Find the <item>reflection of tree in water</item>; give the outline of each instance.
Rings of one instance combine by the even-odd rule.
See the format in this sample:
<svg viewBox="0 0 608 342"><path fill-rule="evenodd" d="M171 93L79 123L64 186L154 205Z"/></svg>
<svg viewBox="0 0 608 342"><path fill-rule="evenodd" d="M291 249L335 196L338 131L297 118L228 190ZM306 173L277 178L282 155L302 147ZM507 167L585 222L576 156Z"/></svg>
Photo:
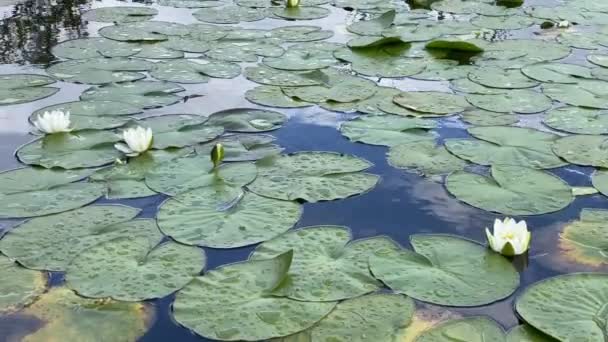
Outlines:
<svg viewBox="0 0 608 342"><path fill-rule="evenodd" d="M80 18L81 6L89 7L88 0L27 0L15 5L9 17L0 20L0 63L15 63L48 64L53 58L49 49L60 41L77 38L86 35L86 23L82 23Z"/></svg>

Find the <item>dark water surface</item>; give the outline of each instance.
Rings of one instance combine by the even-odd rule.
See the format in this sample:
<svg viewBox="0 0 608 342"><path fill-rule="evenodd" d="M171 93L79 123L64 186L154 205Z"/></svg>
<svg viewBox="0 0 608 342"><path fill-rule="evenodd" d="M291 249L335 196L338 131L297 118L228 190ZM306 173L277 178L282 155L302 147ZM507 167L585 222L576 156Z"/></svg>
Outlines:
<svg viewBox="0 0 608 342"><path fill-rule="evenodd" d="M300 110L279 110L290 116L290 121L282 128L272 133L287 152L323 150L351 154L367 159L376 165L368 171L383 177L374 189L367 193L343 200L304 205L304 213L297 227L316 225L344 225L350 227L355 239L386 234L407 247L409 235L415 233L452 233L480 241L485 239L483 229L491 226L497 215L471 207L450 196L441 184L389 166L384 155L388 148L354 143L342 137L336 128L340 121L353 116L328 112L317 107ZM48 49L61 41L94 35L103 24L82 22L79 15L90 8L127 4L113 0L93 1L82 0L49 2L43 1L28 1L12 6L3 7L0 2L0 73L43 73L42 68L54 60ZM528 261L518 259L514 260L521 272L522 282L520 291L533 282L569 269L555 265L553 255L558 232L565 222L578 218L581 208L608 208L608 199L599 194L579 197L567 208L556 213L525 218L533 233L533 242ZM52 104L75 100L89 86L58 82L61 91L55 95L39 101L19 105L0 107L0 169L5 170L19 166L12 153L18 146L30 140L27 118L32 111ZM241 77L234 80L214 79L207 84L185 86L187 94L205 94L182 103L160 109L147 111L146 114L174 113L193 113L206 115L219 110L237 107L256 107L243 99L244 92L256 85ZM148 342L175 341L208 341L177 325L170 316L172 296L152 302L157 311L155 322L141 340ZM485 314L495 319L507 329L519 323L511 306L516 293L505 300L485 307L451 310L465 314ZM208 270L224 264L245 260L254 247L216 251L205 247ZM319 25L337 31L331 41L341 41L345 18L355 15L332 7L332 15L325 19L305 22L306 25ZM570 166L552 171L574 186L590 186L590 169ZM447 84L440 82L426 82L409 80L381 80L381 84L411 90L447 89ZM149 198L121 201L125 204L143 209L141 217L154 217L164 197L156 196ZM153 5L161 14L155 19L187 23L195 22L187 9L175 9ZM457 119L446 118L440 121L441 138L467 136L465 128ZM10 332L0 334L0 341L9 341L7 336L22 329L35 329L36 323L24 321L12 322L0 318L0 330L7 328ZM530 126L540 127L539 119L534 116L527 116L521 121ZM241 23L245 27L269 28L268 23ZM16 221L0 221L0 232L13 226ZM59 273L52 276L52 285L60 285L63 280ZM558 1L526 1L531 4L552 4ZM274 26L289 25L286 21L272 21ZM517 35L526 35L530 32L513 32Z"/></svg>

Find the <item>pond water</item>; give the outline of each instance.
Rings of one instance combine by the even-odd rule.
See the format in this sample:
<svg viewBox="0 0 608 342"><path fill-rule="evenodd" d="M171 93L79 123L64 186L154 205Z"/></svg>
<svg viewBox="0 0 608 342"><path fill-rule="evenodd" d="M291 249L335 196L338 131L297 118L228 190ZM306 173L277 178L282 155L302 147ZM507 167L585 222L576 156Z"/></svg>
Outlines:
<svg viewBox="0 0 608 342"><path fill-rule="evenodd" d="M349 226L353 239L387 236L406 248L410 248L410 235L415 234L449 234L486 244L485 227L492 227L494 220L507 216L498 210L485 210L469 205L446 190L444 172L432 177L391 166L386 158L390 147L351 141L340 132L340 125L360 114L329 111L317 105L300 108L273 108L252 103L245 98L245 93L259 86L242 75L232 78L211 78L208 83L183 84L182 100L174 104L145 110L145 116L185 113L207 116L218 111L243 107L276 110L289 118L279 129L269 132L286 153L309 151L328 151L359 157L373 164L366 172L380 176L376 185L360 194L337 200L309 203L302 201L302 216L292 229L321 225ZM97 36L100 29L114 24L82 20L82 14L93 9L117 6L151 7L159 12L152 20L186 24L202 23L191 14L199 9L165 7L152 2L40 0L11 4L0 1L0 74L45 74L46 68L63 60L52 55L51 48L64 41ZM570 204L552 212L535 215L513 215L518 219L525 219L533 237L529 254L508 259L520 274L520 282L515 291L486 305L443 306L416 299L417 311L434 313L434 319L485 315L494 320L506 331L524 322L514 310L515 301L530 285L541 280L567 273L606 270L605 229L597 234L599 253L604 259L591 265L564 258L558 243L564 227L577 220L584 208L608 209L608 199L600 193L574 197ZM586 61L588 54L605 55L608 30L591 38L574 35L580 32L600 32L608 22L608 7L604 6L592 22L575 25L570 19L570 28L540 29L540 23L551 20L535 18L529 25L483 33L488 45L510 39L530 39L545 40L572 51L558 63L573 63L590 68L601 68ZM9 170L22 166L14 154L20 146L34 139L28 117L35 111L44 107L77 100L92 85L59 80L51 86L60 88L56 94L34 101L0 107L0 170ZM70 335L85 326L100 324L90 317L90 322L77 322L79 314L53 313L44 316L26 308L5 314L0 309L0 341L111 341L88 336ZM325 41L343 44L357 36L347 30L347 26L358 21L371 18L394 7L400 12L408 12L407 4L397 2L380 9L345 9L327 4L320 6L331 11L321 19L296 21L272 19L238 23L241 28L266 30L292 25L314 25L334 33ZM216 341L198 335L176 322L171 310L175 294L148 301L146 328L134 337L120 336L126 341ZM425 91L452 92L450 80L421 80L414 77L367 77L379 85L407 92ZM592 187L591 175L604 164L598 160L596 165L583 166L565 162L559 167L542 167L547 172L560 178L573 187ZM206 258L205 273L226 264L246 261L257 245L227 249L203 248ZM473 126L463 121L459 115L434 117L436 139L440 145L449 139L473 138L466 129ZM170 197L162 193L153 196L129 199L98 199L94 204L118 203L141 209L138 218L156 218L159 209ZM553 129L542 123L547 111L529 115L506 113L519 119L514 125L565 136L568 132ZM537 0L527 1L506 17L518 15L529 19L522 8L569 6L571 1ZM66 335L29 336L34 332L55 323ZM445 21L466 21L478 14L439 13L439 18ZM66 284L63 272L49 272L49 287L63 288ZM9 236L22 219L0 220L0 232ZM568 42L587 38L595 50L570 47ZM472 336L449 339L427 339L423 341L483 341ZM471 163L465 169L487 174L488 167ZM595 93L596 98L608 104L608 87ZM476 63L474 58L461 60L454 68ZM556 37L565 32L573 35L567 41L564 37L559 44ZM554 23L563 21L564 13L555 11ZM240 62L241 69L262 63ZM339 69L349 70L349 63L340 63ZM512 64L519 63L521 56L513 55ZM607 75L598 73L597 79L608 81ZM512 86L488 88L512 91ZM552 341L548 336L541 339L516 341ZM607 115L602 110L608 106L597 108L597 115ZM480 197L491 203L492 193ZM552 106L559 107L565 105L554 99ZM436 21L438 12L433 10L429 15ZM564 339L549 328L546 333ZM357 0L351 4L377 3ZM491 74L489 83L500 82ZM596 160L606 157L598 150ZM196 57L200 54L186 53L185 57ZM533 89L541 93L539 81ZM574 95L574 103L584 95ZM608 289L602 288L603 292L605 301ZM595 1L585 1L590 8ZM238 316L232 324L239 326ZM562 77L575 77L562 72ZM553 201L561 201L558 193ZM520 162L526 158L512 157ZM221 315L207 312L207 316ZM469 40L476 37L464 35ZM505 50L494 54L512 52Z"/></svg>

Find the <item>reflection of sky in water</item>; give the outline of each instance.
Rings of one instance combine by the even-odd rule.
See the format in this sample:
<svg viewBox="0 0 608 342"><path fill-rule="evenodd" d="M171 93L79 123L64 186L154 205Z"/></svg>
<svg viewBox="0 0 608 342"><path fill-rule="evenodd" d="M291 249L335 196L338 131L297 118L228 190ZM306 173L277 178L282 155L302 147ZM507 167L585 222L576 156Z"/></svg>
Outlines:
<svg viewBox="0 0 608 342"><path fill-rule="evenodd" d="M484 241L483 228L491 226L497 215L468 206L449 195L442 184L390 167L386 160L386 147L351 143L336 130L340 123L355 116L349 114L333 113L314 106L300 109L277 109L290 117L290 121L281 129L272 133L287 152L314 150L326 150L357 155L370 161L375 165L368 171L383 177L378 185L368 193L343 200L323 203L307 204L298 227L313 225L345 225L350 227L356 239L386 234L408 248L408 236L413 233L448 233L461 235L479 241ZM597 208L606 207L606 199L600 195L578 197L570 207L556 213L526 218L534 234L529 263L526 267L520 260L514 261L522 271L522 285L528 284L556 273L552 269L572 271L554 263L552 254L557 234L566 222L576 219L581 208L590 207ZM146 111L146 116L174 113L191 113L206 115L221 110L238 107L261 107L244 100L243 93L257 85L240 76L232 80L212 79L208 84L184 85L186 91L180 94L194 96L175 105ZM19 165L12 154L18 146L30 140L27 118L34 110L57 103L77 100L79 94L89 86L58 82L61 91L51 97L35 102L12 106L0 107L0 155L5 156L0 162L0 169L10 169ZM31 63L45 63L49 60L47 43L80 36L95 35L97 30L108 24L94 23L80 25L75 16L72 20L56 21L43 39L32 39L43 32L39 27L31 33L28 46L34 50L26 55L3 55L6 62L20 62L24 59ZM157 322L142 341L201 341L201 339L175 324L169 314L171 297L154 302L159 310ZM465 315L488 314L507 328L518 323L512 308L513 297L485 307L452 310ZM345 41L347 34L344 23L356 14L342 11L333 11L330 17L303 23L307 25L317 25L337 33L330 41ZM409 79L398 80L382 79L379 84L404 90L417 91L431 90L450 91L447 82L428 82ZM223 264L246 259L252 247L229 250L206 250L209 270ZM589 168L570 166L553 171L572 185L590 187ZM465 125L454 117L442 119L438 130L442 139L449 137L466 137ZM156 19L186 23L196 22L187 9L174 9L152 5L162 11ZM120 203L142 208L142 217L153 217L164 197L157 197L129 200ZM0 65L0 73L42 73L39 66L11 65ZM242 23L243 28L270 28L301 23L269 19L262 22ZM520 126L548 130L541 122L539 115L521 115ZM128 4L120 1L106 0L80 6L84 8ZM0 221L0 233L14 225L14 221ZM531 4L555 3L545 0L527 1ZM580 61L580 54L576 54L567 61ZM0 17L8 12L7 7L0 7ZM475 172L485 172L485 167L474 167ZM67 13L75 14L79 11L75 8ZM0 331L6 322L0 319ZM529 32L520 32L516 35L529 35Z"/></svg>

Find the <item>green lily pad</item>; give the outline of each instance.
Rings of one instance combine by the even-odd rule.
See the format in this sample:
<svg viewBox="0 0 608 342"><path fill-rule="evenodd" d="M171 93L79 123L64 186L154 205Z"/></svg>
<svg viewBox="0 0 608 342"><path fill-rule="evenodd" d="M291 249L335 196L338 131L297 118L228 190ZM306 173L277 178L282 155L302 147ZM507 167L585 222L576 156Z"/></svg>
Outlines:
<svg viewBox="0 0 608 342"><path fill-rule="evenodd" d="M82 38L65 41L53 46L51 50L52 54L59 58L70 59L84 59L100 57L128 57L133 56L141 52L141 46L130 43L117 41L101 37L90 37L88 38Z"/></svg>
<svg viewBox="0 0 608 342"><path fill-rule="evenodd" d="M490 95L478 95L470 94L466 96L467 101L476 107L486 110L495 112L508 113L513 112L521 114L532 114L541 112L551 108L552 104L551 99L540 93L531 90L523 89L516 89L504 94Z"/></svg>
<svg viewBox="0 0 608 342"><path fill-rule="evenodd" d="M103 300L84 298L77 295L72 291L64 287L53 287L39 299L21 313L24 317L35 318L40 324L35 331L24 337L22 341L35 342L44 342L71 339L83 342L102 341L134 341L142 337L153 324L155 313L154 306L149 304L121 302L109 299Z"/></svg>
<svg viewBox="0 0 608 342"><path fill-rule="evenodd" d="M146 109L165 106L176 103L182 99L182 97L174 94L185 90L177 84L167 82L141 81L128 83L104 85L90 88L84 91L80 97L81 100L88 101L108 101L119 102L136 107Z"/></svg>
<svg viewBox="0 0 608 342"><path fill-rule="evenodd" d="M282 89L280 87L272 86L259 86L249 90L245 94L245 98L249 101L256 104L273 107L284 108L295 108L308 107L314 105L313 103L302 101L298 99L294 99L284 94Z"/></svg>
<svg viewBox="0 0 608 342"><path fill-rule="evenodd" d="M241 70L237 64L219 61L211 61L204 59L188 59L166 62L160 62L155 64L153 69L150 73L151 76L160 80L181 83L208 83L209 77L220 78L233 78L239 75Z"/></svg>
<svg viewBox="0 0 608 342"><path fill-rule="evenodd" d="M0 173L0 194L13 194L31 191L48 190L54 187L78 181L84 179L94 171L90 170L72 170L48 169L37 167L26 167L5 171Z"/></svg>
<svg viewBox="0 0 608 342"><path fill-rule="evenodd" d="M591 54L587 56L587 60L593 64L603 67L608 68L608 55L592 54Z"/></svg>
<svg viewBox="0 0 608 342"><path fill-rule="evenodd" d="M377 115L383 115L388 113L380 109L380 104L387 103L393 104L392 99L395 95L400 93L400 90L390 87L377 86L376 89L376 93L371 97L364 100L346 103L328 102L321 104L321 107L327 110L340 112L351 113L359 112L361 113ZM394 105L392 107L397 107L400 112L416 113L412 111L408 111L404 108ZM412 117L416 115L408 115Z"/></svg>
<svg viewBox="0 0 608 342"><path fill-rule="evenodd" d="M92 84L101 84L119 82L126 82L140 80L147 76L137 71L148 71L153 68L153 63L138 59L96 57L98 58L86 59L70 60L51 65L47 70L48 74L58 79L68 82Z"/></svg>
<svg viewBox="0 0 608 342"><path fill-rule="evenodd" d="M437 145L434 141L428 140L410 142L392 146L387 154L388 162L391 166L416 172L426 176L431 176L451 173L451 172L463 170L467 163L448 152L443 145Z"/></svg>
<svg viewBox="0 0 608 342"><path fill-rule="evenodd" d="M81 18L82 20L109 23L125 23L145 21L150 20L159 13L155 8L142 7L116 6L118 7L103 7L90 10L84 13Z"/></svg>
<svg viewBox="0 0 608 342"><path fill-rule="evenodd" d="M451 81L450 84L451 88L456 91L470 94L491 95L503 94L508 92L510 90L504 89L487 87L472 81L467 78L463 78L461 79L456 79Z"/></svg>
<svg viewBox="0 0 608 342"><path fill-rule="evenodd" d="M513 327L508 333L506 338L506 342L555 342L554 339L544 334L532 327L526 324Z"/></svg>
<svg viewBox="0 0 608 342"><path fill-rule="evenodd" d="M608 98L608 82L596 80L588 80L584 81L580 81L576 84L544 84L542 88L543 93L552 99L570 105L590 108L603 109L608 109L608 102L606 101Z"/></svg>
<svg viewBox="0 0 608 342"><path fill-rule="evenodd" d="M520 15L492 16L479 15L471 19L471 24L485 29L500 30L517 30L526 28L535 25L537 21L534 19L526 16Z"/></svg>
<svg viewBox="0 0 608 342"><path fill-rule="evenodd" d="M151 128L153 133L153 141L152 148L156 149L179 148L193 145L209 141L214 139L221 135L224 131L223 127L206 124L207 118L198 115L184 114L171 114L145 118L134 123L134 126L140 126L146 128Z"/></svg>
<svg viewBox="0 0 608 342"><path fill-rule="evenodd" d="M176 321L203 337L225 341L248 340L262 340L294 334L310 327L327 315L334 307L336 303L303 302L281 297L269 296L268 294L281 286L282 281L286 278L291 263L292 253L291 251L272 259L242 262L221 267L195 279L178 293L173 304L173 315ZM233 325L236 320L239 325Z"/></svg>
<svg viewBox="0 0 608 342"><path fill-rule="evenodd" d="M330 30L322 30L322 28L318 26L296 25L298 26L290 26L280 27L272 29L269 33L271 38L277 38L285 42L309 42L313 41L324 40L330 38L334 35L334 32Z"/></svg>
<svg viewBox="0 0 608 342"><path fill-rule="evenodd" d="M294 72L276 69L264 66L254 66L245 68L244 74L247 79L260 84L284 87L293 87L319 85L322 84L321 75L319 70L300 72Z"/></svg>
<svg viewBox="0 0 608 342"><path fill-rule="evenodd" d="M264 58L263 63L268 66L273 68L282 70L299 71L322 69L334 65L337 61L333 55L334 50L322 49L315 49L313 45L310 49L296 46L290 47L281 57L268 57Z"/></svg>
<svg viewBox="0 0 608 342"><path fill-rule="evenodd" d="M598 32L579 32L572 30L574 31L566 31L561 33L557 35L556 40L560 43L564 45L576 48L588 50L596 50L602 45L608 44L608 35ZM607 18L605 16L604 20Z"/></svg>
<svg viewBox="0 0 608 342"><path fill-rule="evenodd" d="M571 222L565 226L560 234L558 243L561 256L572 262L596 268L604 266L608 263L608 256L606 256L604 247L608 241L603 227L606 219L608 216L608 211L600 209L589 209L585 208L581 212L579 220Z"/></svg>
<svg viewBox="0 0 608 342"><path fill-rule="evenodd" d="M293 99L309 102L319 103L324 102L338 102L343 103L364 100L374 95L377 87L376 83L370 80L352 75L333 69L327 69L318 74L323 80L323 84L316 86L296 87L282 88L283 93Z"/></svg>
<svg viewBox="0 0 608 342"><path fill-rule="evenodd" d="M421 58L409 58L391 55L381 48L374 48L356 49L342 48L334 51L334 57L341 60L350 62L353 71L363 75L377 77L395 78L415 75L425 70L427 66L425 60Z"/></svg>
<svg viewBox="0 0 608 342"><path fill-rule="evenodd" d="M59 88L51 87L47 87L45 86L56 82L55 80L45 75L23 74L5 74L0 76L0 105L12 105L30 102L45 98L53 95L59 91Z"/></svg>
<svg viewBox="0 0 608 342"><path fill-rule="evenodd" d="M249 22L263 20L268 14L265 9L250 8L238 6L223 6L225 7L202 8L192 14L198 20L204 22L218 24L237 24L241 22Z"/></svg>
<svg viewBox="0 0 608 342"><path fill-rule="evenodd" d="M602 170L597 170L592 176L592 180L593 186L603 194L603 195L608 196L608 171Z"/></svg>
<svg viewBox="0 0 608 342"><path fill-rule="evenodd" d="M541 82L550 83L557 83L576 84L580 78L587 79L592 79L591 69L580 65L561 63L542 63L526 66L520 70L521 72L530 78Z"/></svg>
<svg viewBox="0 0 608 342"><path fill-rule="evenodd" d="M39 297L46 289L47 285L47 277L45 273L27 269L20 266L7 257L0 255L0 274L2 275L3 281L0 287L0 313L13 312L29 304Z"/></svg>
<svg viewBox="0 0 608 342"><path fill-rule="evenodd" d="M302 210L300 205L294 202L283 201L262 197L252 193L245 192L239 187L232 187L229 182L225 182L220 179L206 186L183 193L164 203L161 207L157 216L158 223L162 231L177 241L185 244L205 246L215 248L232 248L246 246L270 239L288 230L299 220ZM261 217L260 212L266 213ZM236 182L242 182L235 178Z"/></svg>
<svg viewBox="0 0 608 342"><path fill-rule="evenodd" d="M396 10L390 10L376 17L369 20L361 21L357 21L347 26L347 30L353 33L361 35L376 36L381 35L384 30L390 27L395 19L396 14Z"/></svg>
<svg viewBox="0 0 608 342"><path fill-rule="evenodd" d="M62 213L43 217L34 218L19 225L7 233L0 242L0 249L2 253L31 269L58 271L65 271L69 263L75 255L92 246L120 237L145 237L149 232L150 222L146 220L139 220L129 221L139 213L139 209L117 205L93 205Z"/></svg>
<svg viewBox="0 0 608 342"><path fill-rule="evenodd" d="M241 39L235 39L231 40L221 40L214 44L211 49L206 54L206 56L214 59L231 62L258 62L258 56L272 57L276 57L280 56L284 53L284 49L279 46L272 41Z"/></svg>
<svg viewBox="0 0 608 342"><path fill-rule="evenodd" d="M196 146L197 153L201 155L210 155L212 149L217 143L221 143L224 147L225 152L224 161L228 162L243 161L254 161L279 154L284 150L280 146L271 143L277 139L273 136L260 134L234 134L223 136L216 141Z"/></svg>
<svg viewBox="0 0 608 342"><path fill-rule="evenodd" d="M250 260L262 260L274 258L290 250L293 250L293 259L286 279L280 288L273 291L273 295L304 301L326 302L357 297L374 291L380 288L381 284L370 274L368 266L368 258L377 253L384 253L388 250L399 248L393 241L385 237L380 237L351 241L352 236L348 227L336 226L313 226L289 232L263 243L257 247L250 257Z"/></svg>
<svg viewBox="0 0 608 342"><path fill-rule="evenodd" d="M239 187L244 186L252 182L257 177L257 170L254 164L250 163L235 163L223 164L215 171L210 158L206 154L201 156L182 158L176 159L168 163L161 164L147 172L146 177L146 184L153 190L172 196L195 189L205 187L213 187L219 184L234 187Z"/></svg>
<svg viewBox="0 0 608 342"><path fill-rule="evenodd" d="M518 69L503 69L492 67L484 67L471 71L467 77L472 81L487 87L495 88L512 89L530 88L538 85L539 83L527 77Z"/></svg>
<svg viewBox="0 0 608 342"><path fill-rule="evenodd" d="M332 312L312 328L303 332L285 339L291 341L300 335L303 341L327 341L344 342L348 341L361 342L374 340L379 341L396 341L409 323L415 309L414 302L404 295L379 293L367 295L347 300L338 304Z"/></svg>
<svg viewBox="0 0 608 342"><path fill-rule="evenodd" d="M506 126L511 125L516 123L520 120L517 115L501 113L491 112L483 110L469 110L471 111L464 112L461 117L463 121L476 126Z"/></svg>
<svg viewBox="0 0 608 342"><path fill-rule="evenodd" d="M149 188L144 181L147 174L158 166L165 163L172 163L172 160L193 153L191 148L179 149L150 150L135 157L128 158L126 162L121 163L117 163L113 166L102 169L91 175L90 179L94 181L105 183L108 187L108 193L107 197L110 199L125 199L146 197L156 195L156 192Z"/></svg>
<svg viewBox="0 0 608 342"><path fill-rule="evenodd" d="M118 142L120 138L117 134L107 131L86 130L70 133L62 133L46 135L23 146L16 153L20 161L26 164L33 165L38 165L48 168L58 167L66 169L70 169L101 166L112 162L117 158L121 157L121 153L114 148L114 143Z"/></svg>
<svg viewBox="0 0 608 342"><path fill-rule="evenodd" d="M189 34L189 30L187 26L182 24L169 22L157 21L142 21L110 26L107 26L99 30L99 35L106 38L119 41L134 42L139 42L143 41L147 42L164 41L168 40L170 36L185 36Z"/></svg>
<svg viewBox="0 0 608 342"><path fill-rule="evenodd" d="M608 168L608 137L604 136L580 135L574 135L561 138L554 143L553 148L554 153L569 162L574 164L588 166L594 166L604 168Z"/></svg>
<svg viewBox="0 0 608 342"><path fill-rule="evenodd" d="M326 200L333 200L345 198L365 192L373 188L379 180L378 176L361 172L371 166L368 161L351 156L327 152L301 152L289 155L284 155L271 159L258 161L258 177L248 188L259 195L284 200L304 200L308 202L316 202Z"/></svg>
<svg viewBox="0 0 608 342"><path fill-rule="evenodd" d="M553 144L561 137L557 135L528 128L503 126L490 126L486 127L473 127L468 129L469 134L478 139L447 139L445 145L449 151L460 158L482 165L493 165L500 164L545 169L563 166L567 164L556 155L553 150Z"/></svg>
<svg viewBox="0 0 608 342"><path fill-rule="evenodd" d="M467 341L504 341L505 335L504 330L494 321L488 318L481 316L477 317L476 316L459 319L449 320L421 333L421 335L415 340L418 342L436 342Z"/></svg>
<svg viewBox="0 0 608 342"><path fill-rule="evenodd" d="M328 9L321 7L311 7L297 6L299 7L283 8L275 8L271 9L271 12L274 16L288 20L310 20L319 19L327 17L330 13Z"/></svg>
<svg viewBox="0 0 608 342"><path fill-rule="evenodd" d="M425 44L425 49L435 49L456 51L463 52L476 53L480 53L484 51L485 42L481 40L468 40L457 38L445 37L447 38L435 39Z"/></svg>
<svg viewBox="0 0 608 342"><path fill-rule="evenodd" d="M495 6L491 1L477 1L455 0L442 0L440 1L432 2L430 8L436 11L458 14L482 14L492 16L504 16L512 14L514 11L502 6Z"/></svg>
<svg viewBox="0 0 608 342"><path fill-rule="evenodd" d="M250 133L263 132L275 130L281 127L288 118L283 114L278 112L251 108L235 108L217 112L210 115L206 124L221 126L227 131L232 132L237 132Z"/></svg>
<svg viewBox="0 0 608 342"><path fill-rule="evenodd" d="M605 331L603 324L603 313L607 303L606 294L608 290L608 275L601 273L576 273L572 274L561 275L538 282L529 287L525 291L517 300L515 306L518 313L527 323L553 338L564 341L579 341L600 342L604 341Z"/></svg>
<svg viewBox="0 0 608 342"><path fill-rule="evenodd" d="M158 1L159 5L179 8L200 8L219 7L225 5L226 3L225 1L211 0L162 0Z"/></svg>
<svg viewBox="0 0 608 342"><path fill-rule="evenodd" d="M426 91L422 91L420 92L403 92L397 95L393 98L393 102L404 108L419 112L441 115L453 114L463 111L470 106L462 96L442 92Z"/></svg>
<svg viewBox="0 0 608 342"><path fill-rule="evenodd" d="M494 165L491 168L491 177L467 172L455 172L448 176L445 184L448 191L458 199L470 205L487 211L496 212L506 215L537 215L554 212L562 209L569 205L574 199L570 186L558 177L543 171L518 166Z"/></svg>
<svg viewBox="0 0 608 342"><path fill-rule="evenodd" d="M204 251L196 247L186 246L170 241L159 244L164 236L158 231L154 220L147 220L149 225L148 236L132 237L122 237L103 242L85 249L75 256L66 269L66 282L69 287L81 295L92 298L109 298L125 301L139 301L147 299L162 298L182 288L201 272L206 262Z"/></svg>
<svg viewBox="0 0 608 342"><path fill-rule="evenodd" d="M572 133L581 134L608 134L608 112L600 110L582 108L578 107L560 107L547 112L543 120L546 125L552 128Z"/></svg>
<svg viewBox="0 0 608 342"><path fill-rule="evenodd" d="M523 39L508 39L495 42L486 46L484 55L485 54L505 55L505 51L510 53L505 56L522 56L516 60L524 65L561 59L567 57L571 52L570 48L553 41L545 40ZM517 67L511 63L511 68Z"/></svg>
<svg viewBox="0 0 608 342"><path fill-rule="evenodd" d="M466 78L470 71L474 70L474 66L470 65L459 65L457 61L441 59L433 59L429 60L425 60L427 64L426 68L423 72L410 76L415 79L434 81L448 81L450 80Z"/></svg>
<svg viewBox="0 0 608 342"><path fill-rule="evenodd" d="M350 140L356 142L361 142L366 144L392 146L400 144L415 142L426 140L434 140L435 135L428 131L436 127L436 122L432 120L416 118L409 118L392 115L383 115L379 116L365 116L343 123L340 128L340 132Z"/></svg>
<svg viewBox="0 0 608 342"><path fill-rule="evenodd" d="M370 269L374 276L395 291L406 294L415 299L440 305L459 306L476 306L491 303L507 297L513 293L519 285L519 275L516 270L506 258L472 241L448 235L415 234L411 236L410 240L415 252L404 249L387 251L381 255L372 255L369 261Z"/></svg>

